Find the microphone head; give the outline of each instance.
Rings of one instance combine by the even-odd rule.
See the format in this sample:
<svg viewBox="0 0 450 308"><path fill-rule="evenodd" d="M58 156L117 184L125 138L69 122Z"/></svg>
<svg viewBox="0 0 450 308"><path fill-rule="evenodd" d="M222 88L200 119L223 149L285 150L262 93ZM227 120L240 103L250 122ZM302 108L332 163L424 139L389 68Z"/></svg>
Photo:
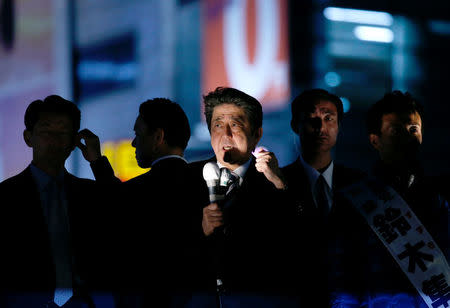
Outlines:
<svg viewBox="0 0 450 308"><path fill-rule="evenodd" d="M218 164L213 162L209 162L205 164L203 168L203 177L205 181L212 181L216 180L218 181L220 177L220 170Z"/></svg>
<svg viewBox="0 0 450 308"><path fill-rule="evenodd" d="M220 171L219 167L217 163L211 162L209 162L204 165L203 170L203 177L207 185L209 193L209 198L211 203L217 202L224 199L224 195L225 195L220 188L219 184L218 186L220 175Z"/></svg>

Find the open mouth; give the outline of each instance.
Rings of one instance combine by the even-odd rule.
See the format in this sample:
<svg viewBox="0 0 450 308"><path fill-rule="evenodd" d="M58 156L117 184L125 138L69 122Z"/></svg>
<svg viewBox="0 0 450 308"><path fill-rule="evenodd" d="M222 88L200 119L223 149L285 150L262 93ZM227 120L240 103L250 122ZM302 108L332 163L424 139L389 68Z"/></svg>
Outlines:
<svg viewBox="0 0 450 308"><path fill-rule="evenodd" d="M225 145L227 146L223 146L223 150L225 151L229 151L233 149L233 147L229 145Z"/></svg>

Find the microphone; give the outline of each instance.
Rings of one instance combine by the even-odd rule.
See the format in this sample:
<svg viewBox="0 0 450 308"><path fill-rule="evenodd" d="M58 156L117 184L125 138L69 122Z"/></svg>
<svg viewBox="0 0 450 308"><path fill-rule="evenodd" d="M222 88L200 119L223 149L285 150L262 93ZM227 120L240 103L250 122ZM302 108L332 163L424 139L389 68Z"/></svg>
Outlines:
<svg viewBox="0 0 450 308"><path fill-rule="evenodd" d="M221 171L217 163L209 162L204 165L203 170L203 177L208 187L209 195L209 199L211 203L217 203L225 199L225 193L223 192L223 188L220 184ZM214 232L215 239L214 250L215 251L213 261L214 266L216 269L216 289L217 295L218 307L222 307L221 299L221 295L224 290L222 278L223 274L223 259L222 261L224 247L223 238L224 234L216 229Z"/></svg>
<svg viewBox="0 0 450 308"><path fill-rule="evenodd" d="M208 187L209 195L209 199L211 203L215 203L224 199L225 198L225 194L223 190L219 184L220 176L220 171L219 166L213 162L209 162L204 165L203 170L203 177Z"/></svg>

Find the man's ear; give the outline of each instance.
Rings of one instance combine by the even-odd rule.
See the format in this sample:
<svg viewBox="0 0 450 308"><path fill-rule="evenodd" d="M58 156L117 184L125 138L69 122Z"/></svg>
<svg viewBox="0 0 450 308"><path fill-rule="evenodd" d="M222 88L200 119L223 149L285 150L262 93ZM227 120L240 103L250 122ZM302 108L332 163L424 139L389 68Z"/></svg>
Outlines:
<svg viewBox="0 0 450 308"><path fill-rule="evenodd" d="M257 140L257 144L258 143L262 136L263 132L263 128L261 127L257 129L255 133L255 136Z"/></svg>
<svg viewBox="0 0 450 308"><path fill-rule="evenodd" d="M75 150L77 148L77 144L79 141L79 132L76 132L72 138L72 143L71 152Z"/></svg>
<svg viewBox="0 0 450 308"><path fill-rule="evenodd" d="M32 147L31 138L32 132L26 129L23 132L23 136L24 140L28 147Z"/></svg>
<svg viewBox="0 0 450 308"><path fill-rule="evenodd" d="M370 134L369 137L369 141L372 146L377 150L379 150L380 144L380 139L379 141L380 137L378 135L374 134Z"/></svg>
<svg viewBox="0 0 450 308"><path fill-rule="evenodd" d="M157 128L155 131L154 136L156 144L160 145L161 144L165 141L164 136L165 138L164 130L161 128Z"/></svg>

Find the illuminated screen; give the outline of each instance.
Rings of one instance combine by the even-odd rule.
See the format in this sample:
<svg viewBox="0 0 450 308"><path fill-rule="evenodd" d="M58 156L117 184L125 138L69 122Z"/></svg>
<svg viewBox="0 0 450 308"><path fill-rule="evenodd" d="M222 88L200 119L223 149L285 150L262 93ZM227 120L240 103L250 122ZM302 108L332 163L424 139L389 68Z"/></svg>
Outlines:
<svg viewBox="0 0 450 308"><path fill-rule="evenodd" d="M22 135L24 128L24 114L27 106L34 100L44 98L51 94L58 94L67 98L66 69L71 66L65 64L67 60L65 34L65 15L63 3L49 0L19 0L12 2L14 5L8 15L14 27L7 31L2 23L2 30L11 32L6 37L10 38L6 42L4 33L0 45L0 98L0 179L2 180L16 174L26 167L31 162L31 150L25 145Z"/></svg>
<svg viewBox="0 0 450 308"><path fill-rule="evenodd" d="M212 0L203 2L203 22L204 36L202 42L202 71L202 94L213 90L218 86L230 86L241 90L257 98L262 104L265 111L275 109L280 106L285 105L289 98L289 71L287 29L287 5L285 0L273 0L259 1L251 0L229 1L219 1Z"/></svg>
<svg viewBox="0 0 450 308"><path fill-rule="evenodd" d="M133 87L135 83L137 67L135 56L135 37L131 32L99 43L78 49L78 54L79 61L76 65L76 86L78 93L78 100L85 100L95 96L119 90L120 89Z"/></svg>

